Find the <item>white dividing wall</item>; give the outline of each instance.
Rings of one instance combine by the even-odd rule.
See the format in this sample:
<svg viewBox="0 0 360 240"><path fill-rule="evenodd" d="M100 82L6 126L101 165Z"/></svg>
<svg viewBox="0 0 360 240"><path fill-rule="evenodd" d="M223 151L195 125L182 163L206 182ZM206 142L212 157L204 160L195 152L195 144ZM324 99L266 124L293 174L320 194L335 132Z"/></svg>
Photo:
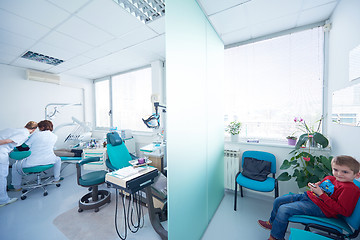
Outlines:
<svg viewBox="0 0 360 240"><path fill-rule="evenodd" d="M72 77L65 75L61 75L61 85L27 80L25 70L27 69L0 64L0 94L1 98L0 105L0 123L1 129L9 127L14 128L23 127L29 120L40 121L45 119L45 106L50 103L81 103L82 106L67 107L60 110L60 114L53 121L55 127L59 124L72 121L71 119L72 115L81 121L93 122L92 116L92 81L87 79Z"/></svg>
<svg viewBox="0 0 360 240"><path fill-rule="evenodd" d="M360 4L360 0L347 0L345 1L340 1L333 14L331 20L332 24L332 28L329 34L329 65L328 69L329 81L328 91L329 107L328 111L331 115L332 93L337 90L351 86L351 85L360 83L360 80L349 82L349 51L359 45L360 45L360 13L359 15ZM355 127L339 125L329 122L328 125L328 133L331 140L332 150L333 156L343 154L350 155L356 158L360 161L359 141L360 131L360 127Z"/></svg>

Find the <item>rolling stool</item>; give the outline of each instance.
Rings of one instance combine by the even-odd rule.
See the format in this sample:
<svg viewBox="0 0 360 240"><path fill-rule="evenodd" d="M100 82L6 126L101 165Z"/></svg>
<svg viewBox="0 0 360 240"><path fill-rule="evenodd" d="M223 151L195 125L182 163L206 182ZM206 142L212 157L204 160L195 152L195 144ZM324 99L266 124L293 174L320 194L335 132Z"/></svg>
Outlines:
<svg viewBox="0 0 360 240"><path fill-rule="evenodd" d="M51 164L48 164L50 165L41 165L32 167L22 168L24 175L36 174L37 178L35 183L30 182L23 185L22 186L23 190L22 191L21 200L25 200L27 196L26 195L33 190L38 188L42 188L44 192L43 191L43 196L47 196L49 194L48 193L45 187L49 185L51 185L55 184L49 181L52 177L49 177L42 181L41 177L41 173L53 167L55 165ZM60 187L61 183L56 183L55 186Z"/></svg>

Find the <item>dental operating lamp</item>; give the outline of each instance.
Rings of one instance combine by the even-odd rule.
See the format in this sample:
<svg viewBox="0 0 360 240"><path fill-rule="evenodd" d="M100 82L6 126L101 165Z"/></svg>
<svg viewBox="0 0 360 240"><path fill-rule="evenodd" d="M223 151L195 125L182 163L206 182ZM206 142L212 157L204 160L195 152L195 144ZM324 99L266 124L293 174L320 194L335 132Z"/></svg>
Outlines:
<svg viewBox="0 0 360 240"><path fill-rule="evenodd" d="M149 128L154 128L156 129L160 127L160 115L158 113L158 109L159 107L164 108L163 111L164 112L166 112L166 106L163 106L158 103L160 102L154 102L155 112L155 114L153 114L146 119L142 119L145 125Z"/></svg>

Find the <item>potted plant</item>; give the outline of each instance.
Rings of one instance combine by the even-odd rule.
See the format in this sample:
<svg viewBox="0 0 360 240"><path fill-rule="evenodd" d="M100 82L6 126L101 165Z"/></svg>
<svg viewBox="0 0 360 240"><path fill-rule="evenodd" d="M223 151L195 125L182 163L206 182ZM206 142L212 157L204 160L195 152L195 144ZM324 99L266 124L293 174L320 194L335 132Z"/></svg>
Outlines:
<svg viewBox="0 0 360 240"><path fill-rule="evenodd" d="M295 117L294 121L299 124L298 128L304 132L306 132L304 134L300 135L298 142L296 144L295 149L299 149L307 144L310 150L310 147L318 147L319 145L323 148L327 147L329 144L329 142L327 138L319 132L323 117L322 117L317 121L318 125L316 129L316 131L314 127L309 127L305 121L304 119Z"/></svg>
<svg viewBox="0 0 360 240"><path fill-rule="evenodd" d="M306 187L309 182L317 182L321 180L326 176L331 174L331 164L332 156L328 157L322 155L316 156L308 152L306 152L302 149L296 149L289 153L294 153L290 160L285 159L280 168L282 170L287 170L282 173L277 177L278 181L287 181L294 178L297 184L300 189ZM293 171L287 171L292 167Z"/></svg>
<svg viewBox="0 0 360 240"><path fill-rule="evenodd" d="M297 137L290 135L292 136L288 136L286 137L288 141L288 145L295 146L296 145Z"/></svg>
<svg viewBox="0 0 360 240"><path fill-rule="evenodd" d="M227 132L231 134L231 139L232 141L236 141L238 140L238 136L240 132L241 128L241 122L240 122L236 120L231 122L230 122L226 129L226 133Z"/></svg>

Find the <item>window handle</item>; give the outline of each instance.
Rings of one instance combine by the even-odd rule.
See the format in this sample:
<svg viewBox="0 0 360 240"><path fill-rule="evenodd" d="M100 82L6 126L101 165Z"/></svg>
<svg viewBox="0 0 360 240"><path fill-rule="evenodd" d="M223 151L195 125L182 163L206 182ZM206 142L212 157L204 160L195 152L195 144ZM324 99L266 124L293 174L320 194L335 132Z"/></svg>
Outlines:
<svg viewBox="0 0 360 240"><path fill-rule="evenodd" d="M112 110L109 110L108 115L111 116L112 114Z"/></svg>

